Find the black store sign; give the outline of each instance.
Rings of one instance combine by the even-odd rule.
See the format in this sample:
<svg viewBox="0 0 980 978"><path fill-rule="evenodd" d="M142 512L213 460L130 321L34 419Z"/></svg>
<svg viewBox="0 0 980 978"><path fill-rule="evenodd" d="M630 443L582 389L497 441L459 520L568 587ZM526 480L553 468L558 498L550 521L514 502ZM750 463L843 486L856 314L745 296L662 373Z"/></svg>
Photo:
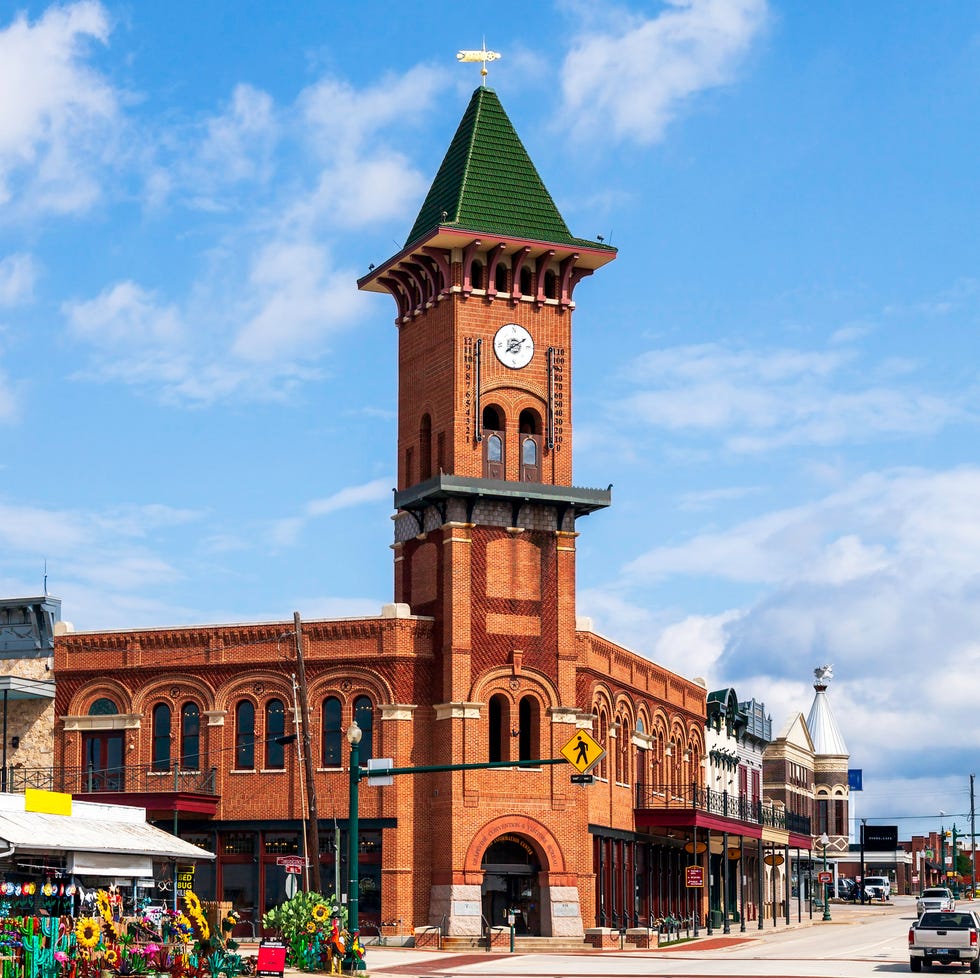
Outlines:
<svg viewBox="0 0 980 978"><path fill-rule="evenodd" d="M898 849L897 826L863 825L863 844L868 848L892 850Z"/></svg>

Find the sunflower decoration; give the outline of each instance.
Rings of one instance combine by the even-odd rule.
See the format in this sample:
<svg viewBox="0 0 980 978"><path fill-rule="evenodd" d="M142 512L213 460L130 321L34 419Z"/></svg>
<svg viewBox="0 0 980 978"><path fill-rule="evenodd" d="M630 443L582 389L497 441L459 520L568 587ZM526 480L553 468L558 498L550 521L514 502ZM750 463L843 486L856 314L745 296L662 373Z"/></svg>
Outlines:
<svg viewBox="0 0 980 978"><path fill-rule="evenodd" d="M93 949L98 943L101 936L101 928L99 923L94 917L81 917L77 922L75 928L75 935L78 946L84 949L89 950Z"/></svg>
<svg viewBox="0 0 980 978"><path fill-rule="evenodd" d="M99 889L96 895L96 903L99 915L103 920L112 920L112 909L108 894L105 890Z"/></svg>
<svg viewBox="0 0 980 978"><path fill-rule="evenodd" d="M186 911L192 916L200 914L202 911L201 901L192 890L187 890L183 895L183 901Z"/></svg>
<svg viewBox="0 0 980 978"><path fill-rule="evenodd" d="M307 923L305 928L307 932L311 934L316 932L317 928L315 923L312 920Z"/></svg>
<svg viewBox="0 0 980 978"><path fill-rule="evenodd" d="M114 967L118 965L120 960L120 952L115 948L110 946L104 953L104 960L110 967Z"/></svg>
<svg viewBox="0 0 980 978"><path fill-rule="evenodd" d="M119 934L115 924L112 907L109 897L105 890L97 890L96 901L97 910L102 921L102 926L110 936L118 940Z"/></svg>
<svg viewBox="0 0 980 978"><path fill-rule="evenodd" d="M222 920L221 923L221 927L222 931L232 931L239 922L240 920L239 914L235 910L230 910Z"/></svg>
<svg viewBox="0 0 980 978"><path fill-rule="evenodd" d="M319 923L326 922L330 917L330 911L327 905L319 903L312 908L311 915L314 921Z"/></svg>

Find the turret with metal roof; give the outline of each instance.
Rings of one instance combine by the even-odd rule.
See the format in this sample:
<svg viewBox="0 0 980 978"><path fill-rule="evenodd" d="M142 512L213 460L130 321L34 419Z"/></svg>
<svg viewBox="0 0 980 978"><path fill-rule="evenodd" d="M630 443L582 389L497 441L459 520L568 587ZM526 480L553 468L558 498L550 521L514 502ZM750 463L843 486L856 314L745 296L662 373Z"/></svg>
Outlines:
<svg viewBox="0 0 980 978"><path fill-rule="evenodd" d="M824 665L814 670L815 679L814 686L816 693L807 718L807 725L813 742L815 756L849 756L849 752L826 696L826 691L833 674L831 665Z"/></svg>

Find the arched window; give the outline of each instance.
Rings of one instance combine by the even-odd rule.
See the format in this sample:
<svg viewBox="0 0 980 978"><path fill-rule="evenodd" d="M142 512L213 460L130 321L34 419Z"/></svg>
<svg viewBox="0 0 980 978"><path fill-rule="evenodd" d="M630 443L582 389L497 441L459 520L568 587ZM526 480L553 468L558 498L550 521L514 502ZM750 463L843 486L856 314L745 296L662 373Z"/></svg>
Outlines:
<svg viewBox="0 0 980 978"><path fill-rule="evenodd" d="M427 413L422 416L419 433L419 453L420 481L424 481L430 478L432 474L432 424L430 415Z"/></svg>
<svg viewBox="0 0 980 978"><path fill-rule="evenodd" d="M616 779L619 784L631 784L631 766L630 762L631 744L632 739L629 718L624 712L617 717L618 726L617 733L617 764Z"/></svg>
<svg viewBox="0 0 980 978"><path fill-rule="evenodd" d="M500 694L495 694L490 698L488 712L489 716L488 761L493 762L499 762L509 759L509 753L506 749L507 739L510 733L509 724L509 702L506 697Z"/></svg>
<svg viewBox="0 0 980 978"><path fill-rule="evenodd" d="M235 767L239 770L252 770L255 766L254 748L255 736L255 709L251 701L243 700L238 703L236 710L235 748L236 746Z"/></svg>
<svg viewBox="0 0 980 978"><path fill-rule="evenodd" d="M496 431L488 431L484 440L484 477L490 479L505 479L504 449L502 432Z"/></svg>
<svg viewBox="0 0 980 978"><path fill-rule="evenodd" d="M152 771L169 771L171 758L171 709L167 704L159 703L152 710Z"/></svg>
<svg viewBox="0 0 980 978"><path fill-rule="evenodd" d="M498 292L507 292L507 280L508 268L501 262L497 264L495 271L495 287Z"/></svg>
<svg viewBox="0 0 980 978"><path fill-rule="evenodd" d="M519 429L521 433L521 460L520 475L521 481L540 481L540 460L541 450L540 419L536 412L529 409L524 409L519 416Z"/></svg>
<svg viewBox="0 0 980 978"><path fill-rule="evenodd" d="M540 713L538 701L532 696L524 696L519 703L519 760L531 760L540 757L539 747L540 743Z"/></svg>
<svg viewBox="0 0 980 978"><path fill-rule="evenodd" d="M269 700L266 706L265 729L265 770L276 770L285 768L285 752L283 740L285 736L285 708L282 700L277 698Z"/></svg>
<svg viewBox="0 0 980 978"><path fill-rule="evenodd" d="M549 269L545 272L544 281L544 294L547 299L557 299L557 277L554 271Z"/></svg>
<svg viewBox="0 0 980 978"><path fill-rule="evenodd" d="M181 709L181 735L180 768L187 771L200 771L200 714L198 705L193 702L186 702Z"/></svg>
<svg viewBox="0 0 980 978"><path fill-rule="evenodd" d="M596 707L593 711L593 727L596 738L600 744L607 745L609 742L608 720L605 711ZM595 766L593 769L595 776L601 779L608 779L608 773L607 760L608 756L608 752Z"/></svg>
<svg viewBox="0 0 980 978"><path fill-rule="evenodd" d="M342 761L342 742L343 738L341 704L339 698L330 696L325 699L322 706L322 766L329 768L340 768Z"/></svg>
<svg viewBox="0 0 980 978"><path fill-rule="evenodd" d="M90 707L88 713L90 716L103 715L117 715L119 711L115 702L111 699L103 697L94 701Z"/></svg>
<svg viewBox="0 0 980 978"><path fill-rule="evenodd" d="M354 702L353 717L362 731L362 737L359 750L359 762L363 767L369 759L374 758L373 749L373 704L368 696L360 696Z"/></svg>
<svg viewBox="0 0 980 978"><path fill-rule="evenodd" d="M521 269L520 276L520 293L523 295L528 296L532 295L532 277L530 269L525 266Z"/></svg>

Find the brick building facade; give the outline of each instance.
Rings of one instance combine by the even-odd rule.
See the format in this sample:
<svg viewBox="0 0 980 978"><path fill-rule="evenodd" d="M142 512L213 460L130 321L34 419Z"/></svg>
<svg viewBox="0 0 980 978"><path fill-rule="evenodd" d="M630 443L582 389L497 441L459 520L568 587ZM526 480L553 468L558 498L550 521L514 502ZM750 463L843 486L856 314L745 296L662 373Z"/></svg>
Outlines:
<svg viewBox="0 0 980 978"><path fill-rule="evenodd" d="M587 729L607 750L590 787L571 783L568 765L455 770L394 777L388 787L361 785L358 836L361 920L406 935L430 925L458 935L479 935L514 911L519 932L581 936L588 927L634 927L668 914L706 916L700 892L685 885L685 867L704 863L695 835L724 822L674 821L666 809L704 783L706 690L599 635L576 612L576 542L582 518L611 504L610 490L575 487L572 480L572 315L577 284L615 257L614 248L571 236L492 89L475 91L404 248L357 284L395 298L399 375L394 543L394 600L377 617L303 622L301 639L309 696L322 889L346 891L348 727L356 720L363 733L359 759L391 758L396 768L554 759L577 731ZM233 901L255 919L283 898L285 877L277 857L311 851L305 825L310 799L299 760L296 638L292 622L69 633L56 641L55 787L144 805L160 823L219 855L214 867L199 869L199 894Z"/></svg>

